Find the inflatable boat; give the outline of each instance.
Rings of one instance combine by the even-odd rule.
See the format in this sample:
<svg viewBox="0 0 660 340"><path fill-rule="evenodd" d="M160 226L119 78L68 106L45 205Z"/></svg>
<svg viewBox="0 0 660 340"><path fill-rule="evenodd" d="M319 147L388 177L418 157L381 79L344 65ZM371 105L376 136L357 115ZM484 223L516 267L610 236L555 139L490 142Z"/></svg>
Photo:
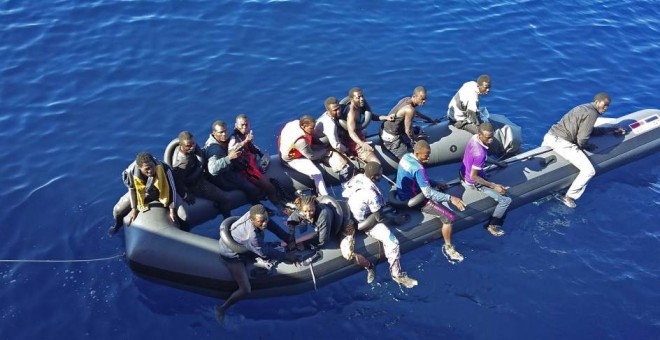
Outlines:
<svg viewBox="0 0 660 340"><path fill-rule="evenodd" d="M226 297L237 287L219 256L217 238L211 238L180 230L169 220L165 208L153 207L150 211L140 214L129 228L124 228L127 257L132 270L141 276L187 290L218 297ZM299 254L304 265L298 266L288 263L279 263L268 271L258 262L246 264L252 285L251 298L295 294L311 290L363 270L342 257L338 245L339 240L333 240L320 251ZM513 199L510 210L567 188L577 174L577 169L548 148L540 147L503 160L508 166L491 166L488 170L490 180L509 186L508 195ZM660 151L660 110L649 109L635 112L616 119L599 119L596 125L625 127L629 133L623 136L606 135L591 137L590 143L597 145L597 149L588 155L596 170L597 175ZM405 203L399 202L397 207L387 207L393 213L407 213L412 217L401 226L390 226L399 240L402 254L440 238L440 222L435 218L405 207ZM451 185L447 192L464 200L468 206L464 212L458 212L454 225L455 232L486 222L495 207L494 201L477 193L466 192L461 185ZM299 176L283 166L274 158L267 174L288 188L302 188L312 184L305 176ZM192 226L214 218L217 213L208 201L200 200L193 206L181 206L179 212ZM373 262L381 255L379 242L361 235L356 238L355 251L366 256ZM465 140L450 147L458 157L462 157ZM231 192L233 202L240 205L246 201L242 194ZM455 174L458 170L458 164L450 164ZM390 173L394 170L385 168Z"/></svg>

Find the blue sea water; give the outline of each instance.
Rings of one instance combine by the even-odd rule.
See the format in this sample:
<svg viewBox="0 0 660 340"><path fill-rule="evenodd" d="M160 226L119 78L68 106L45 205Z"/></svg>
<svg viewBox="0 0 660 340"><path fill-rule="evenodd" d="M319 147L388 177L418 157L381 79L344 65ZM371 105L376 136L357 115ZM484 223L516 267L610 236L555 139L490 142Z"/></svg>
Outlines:
<svg viewBox="0 0 660 340"><path fill-rule="evenodd" d="M10 259L37 260L79 260L112 257L123 253L123 236L107 237L112 207L125 190L119 175L139 150L161 155L165 145L184 128L204 140L214 119L231 122L238 112L250 115L258 145L274 154L278 126L304 113L319 115L326 96L343 97L351 86L360 86L375 112L385 112L417 85L426 85L430 95L423 112L439 118L445 114L447 102L462 83L487 72L492 78L492 93L481 101L493 113L503 113L524 128L525 148L536 147L549 127L573 106L589 101L596 92L605 91L614 99L607 115L615 117L644 108L660 108L657 91L660 86L660 8L658 1L378 1L319 1L180 1L0 1L0 196L0 288L0 339L87 338L102 339L335 338L455 338L459 339L564 338L660 339L660 223L660 154L651 156L594 178L576 210L569 210L553 200L542 200L510 212L503 239L488 237L480 227L455 234L454 242L467 259L459 265L450 265L440 253L440 243L433 243L402 256L403 267L421 283L416 289L404 290L387 278L385 265L379 265L378 284L368 286L362 273L308 293L287 297L242 301L230 310L224 328L216 324L212 310L218 300L143 280L133 274L122 257L93 262L3 262Z"/></svg>

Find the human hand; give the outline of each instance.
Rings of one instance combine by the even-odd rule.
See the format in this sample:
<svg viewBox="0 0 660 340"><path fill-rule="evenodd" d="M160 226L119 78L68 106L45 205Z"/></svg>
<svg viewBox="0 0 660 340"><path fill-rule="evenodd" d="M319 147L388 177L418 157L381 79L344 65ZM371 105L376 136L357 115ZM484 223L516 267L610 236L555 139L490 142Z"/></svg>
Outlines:
<svg viewBox="0 0 660 340"><path fill-rule="evenodd" d="M233 148L233 149L229 151L228 156L229 160L232 160L237 158L241 155L242 151L241 152L240 148Z"/></svg>
<svg viewBox="0 0 660 340"><path fill-rule="evenodd" d="M503 195L506 193L507 189L507 188L499 184L495 184L495 187L493 189L500 194Z"/></svg>
<svg viewBox="0 0 660 340"><path fill-rule="evenodd" d="M285 256L285 257L287 261L292 263L293 265L297 267L301 264L300 261L296 255L292 252L287 252Z"/></svg>
<svg viewBox="0 0 660 340"><path fill-rule="evenodd" d="M193 205L195 202L195 196L191 193L189 192L185 194L183 198L188 204Z"/></svg>
<svg viewBox="0 0 660 340"><path fill-rule="evenodd" d="M175 209L171 208L169 211L169 217L172 222L176 225L178 226L178 221Z"/></svg>
<svg viewBox="0 0 660 340"><path fill-rule="evenodd" d="M361 148L368 151L373 151L373 148L367 143L364 142L360 144L360 148Z"/></svg>
<svg viewBox="0 0 660 340"><path fill-rule="evenodd" d="M459 211L464 211L466 206L464 200L463 202L460 198L453 196L451 196L450 199L451 203L458 208Z"/></svg>
<svg viewBox="0 0 660 340"><path fill-rule="evenodd" d="M252 141L254 137L253 132L251 129L247 135L246 134L245 142L249 142L248 143Z"/></svg>
<svg viewBox="0 0 660 340"><path fill-rule="evenodd" d="M621 136L626 135L627 132L625 128L621 127L616 127L618 128L613 129L613 134L616 135Z"/></svg>
<svg viewBox="0 0 660 340"><path fill-rule="evenodd" d="M131 223L135 220L139 213L139 210L137 209L132 209L129 216L129 220L127 224L127 227L130 227Z"/></svg>
<svg viewBox="0 0 660 340"><path fill-rule="evenodd" d="M585 143L581 148L581 149L586 151L591 152L595 151L597 149L597 145L589 143Z"/></svg>

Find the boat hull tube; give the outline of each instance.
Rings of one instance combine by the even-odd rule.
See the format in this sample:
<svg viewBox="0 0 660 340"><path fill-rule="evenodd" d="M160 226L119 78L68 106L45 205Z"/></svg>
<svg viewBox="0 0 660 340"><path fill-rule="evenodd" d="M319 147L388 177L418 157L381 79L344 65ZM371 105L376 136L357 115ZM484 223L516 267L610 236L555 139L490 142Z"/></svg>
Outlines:
<svg viewBox="0 0 660 340"><path fill-rule="evenodd" d="M154 207L146 213L140 213L129 229L124 227L127 258L131 267L138 275L183 289L213 296L226 297L237 287L219 254L218 238L211 238L180 230L170 221L166 209ZM566 189L577 175L577 169L546 147L540 147L504 160L508 167L489 169L489 179L509 186L508 194L512 199L510 210L558 191ZM260 268L257 263L246 263L252 286L252 298L302 293L358 272L361 268L341 256L337 240L330 241L311 265L296 266L281 262L270 271ZM629 133L624 136L605 135L592 137L589 142L599 146L595 152L588 155L596 170L597 175L660 151L660 109L636 111L617 119L599 120L597 124L615 125L628 128ZM440 223L437 219L414 210L407 210L411 217L405 224L392 228L404 253L440 238ZM467 204L465 211L456 213L454 232L459 231L486 221L495 208L494 200L472 192L466 192L461 185L452 185L447 192L462 198ZM361 235L356 238L355 251L375 262L380 254L378 241ZM200 199L192 208L188 213L188 219L200 210L212 210L212 204ZM270 167L269 172L278 169Z"/></svg>

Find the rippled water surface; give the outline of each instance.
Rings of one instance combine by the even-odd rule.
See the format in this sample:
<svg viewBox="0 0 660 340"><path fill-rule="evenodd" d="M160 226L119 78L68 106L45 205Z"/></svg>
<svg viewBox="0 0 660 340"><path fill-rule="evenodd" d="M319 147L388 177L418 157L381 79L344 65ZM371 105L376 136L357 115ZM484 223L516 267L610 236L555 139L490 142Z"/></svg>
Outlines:
<svg viewBox="0 0 660 340"><path fill-rule="evenodd" d="M276 127L304 113L321 114L326 96L344 97L350 87L359 85L376 112L385 112L417 85L426 85L430 95L423 112L440 118L450 98L462 83L486 72L492 76L492 93L481 101L494 113L503 113L524 128L525 148L537 146L550 125L573 106L589 101L596 92L607 91L613 99L608 116L618 116L644 108L660 108L657 91L660 86L660 7L655 1L491 2L472 1L304 2L273 1L229 2L92 1L0 2L0 183L0 228L1 236L0 260L102 259L123 253L123 236L107 237L112 207L124 190L119 174L139 150L161 155L165 145L185 128L204 140L216 118L231 122L238 112L250 115L259 146L274 154ZM506 223L507 237L492 239L477 227L455 235L454 242L467 258L461 265L449 265L435 242L403 256L403 266L421 284L405 292L387 278L385 264L378 267L378 285L367 286L362 273L309 293L289 297L243 301L230 310L225 328L217 326L211 309L220 301L136 278L122 257L95 262L0 262L0 339L85 338L105 339L256 338L412 338L571 338L651 339L660 337L660 251L660 155L653 155L593 179L577 210L569 210L552 200L542 200L513 211Z"/></svg>

